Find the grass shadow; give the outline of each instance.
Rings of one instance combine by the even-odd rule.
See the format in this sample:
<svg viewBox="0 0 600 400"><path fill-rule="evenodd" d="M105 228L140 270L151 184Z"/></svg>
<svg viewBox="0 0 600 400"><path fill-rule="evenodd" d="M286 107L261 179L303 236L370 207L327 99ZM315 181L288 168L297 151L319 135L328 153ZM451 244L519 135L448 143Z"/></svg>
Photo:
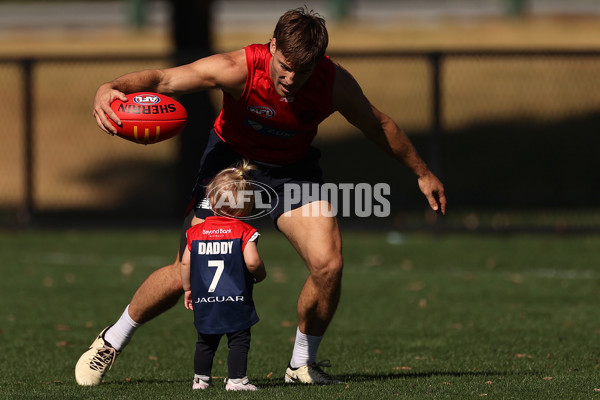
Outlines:
<svg viewBox="0 0 600 400"><path fill-rule="evenodd" d="M431 371L427 372L407 372L382 374L376 373L372 374L360 373L340 375L333 376L335 378L341 380L345 383L353 383L379 381L398 380L407 380L421 378L429 378L439 376L459 377L470 376L476 377L481 376L506 376L518 374L516 372L494 371ZM252 379L254 384L262 388L273 388L291 386L280 379L275 380L267 378ZM527 371L523 373L530 375L535 375L536 371Z"/></svg>

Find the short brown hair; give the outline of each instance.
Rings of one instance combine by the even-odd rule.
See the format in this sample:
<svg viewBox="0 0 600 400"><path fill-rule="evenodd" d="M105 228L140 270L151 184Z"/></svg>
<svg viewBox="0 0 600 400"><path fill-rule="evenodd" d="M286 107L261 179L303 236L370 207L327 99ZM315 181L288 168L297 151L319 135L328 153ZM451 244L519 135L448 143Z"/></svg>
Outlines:
<svg viewBox="0 0 600 400"><path fill-rule="evenodd" d="M325 20L318 14L305 7L290 10L281 16L274 30L273 37L276 41L276 47L290 64L292 68L314 65L324 57L328 43L328 34L325 24Z"/></svg>

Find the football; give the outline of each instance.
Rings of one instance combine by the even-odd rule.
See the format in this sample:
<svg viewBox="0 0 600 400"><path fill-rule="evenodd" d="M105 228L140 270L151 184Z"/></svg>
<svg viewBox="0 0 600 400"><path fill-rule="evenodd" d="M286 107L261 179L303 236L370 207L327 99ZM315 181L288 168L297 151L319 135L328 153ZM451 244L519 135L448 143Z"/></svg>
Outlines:
<svg viewBox="0 0 600 400"><path fill-rule="evenodd" d="M126 95L128 101L115 100L110 106L122 122L121 127L111 121L117 130L117 135L122 138L137 143L147 145L167 140L179 134L187 124L187 113L185 109L178 101L165 95L149 92L139 92Z"/></svg>

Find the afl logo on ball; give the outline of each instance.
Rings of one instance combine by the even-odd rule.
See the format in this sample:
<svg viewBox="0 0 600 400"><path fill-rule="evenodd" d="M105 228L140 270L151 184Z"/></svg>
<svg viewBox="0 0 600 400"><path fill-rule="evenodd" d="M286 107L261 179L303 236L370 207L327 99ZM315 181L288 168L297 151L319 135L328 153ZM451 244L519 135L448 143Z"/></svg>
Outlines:
<svg viewBox="0 0 600 400"><path fill-rule="evenodd" d="M273 117L275 115L275 111L272 109L268 107L262 106L250 106L249 105L248 110L265 118L269 119Z"/></svg>
<svg viewBox="0 0 600 400"><path fill-rule="evenodd" d="M151 95L138 95L133 98L133 100L136 104L145 105L150 105L159 103L161 100L159 96Z"/></svg>

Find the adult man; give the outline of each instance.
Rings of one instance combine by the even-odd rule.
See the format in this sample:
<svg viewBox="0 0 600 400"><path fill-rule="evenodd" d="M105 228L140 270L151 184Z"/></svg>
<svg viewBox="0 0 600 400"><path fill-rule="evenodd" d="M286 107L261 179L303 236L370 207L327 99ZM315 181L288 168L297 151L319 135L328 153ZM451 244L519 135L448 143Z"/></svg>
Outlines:
<svg viewBox="0 0 600 400"><path fill-rule="evenodd" d="M288 11L279 19L271 41L264 45L252 45L237 51L210 56L182 66L161 70L148 70L127 74L99 87L95 97L94 114L100 128L110 134L117 133L108 118L120 122L109 106L114 99L126 100L124 93L151 91L170 95L219 88L223 93L223 109L216 121L201 163L197 185L194 190L195 199L185 218L183 230L202 221L211 211L202 208L203 186L218 171L243 157L251 159L258 167L253 179L274 188L280 198L285 197L285 184L321 183L321 172L318 166L318 151L310 146L319 124L332 113L337 111L387 153L396 158L417 175L419 187L434 210L444 214L446 206L443 184L429 171L406 135L390 118L371 105L356 81L347 71L324 56L329 40L324 20L311 11L297 9ZM277 206L271 214L278 228L288 239L306 263L310 273L299 296L297 305L298 323L295 347L285 377L286 382L316 383L323 384L338 382L322 370L315 360L318 346L335 312L340 297L342 268L341 237L335 217L327 213L309 211L332 209L327 201L308 196L301 196L308 199L286 209ZM179 252L173 264L154 271L142 284L119 320L113 325L104 329L78 361L75 372L77 382L82 385L97 385L139 326L175 305L182 293L179 264L185 239L183 235Z"/></svg>

